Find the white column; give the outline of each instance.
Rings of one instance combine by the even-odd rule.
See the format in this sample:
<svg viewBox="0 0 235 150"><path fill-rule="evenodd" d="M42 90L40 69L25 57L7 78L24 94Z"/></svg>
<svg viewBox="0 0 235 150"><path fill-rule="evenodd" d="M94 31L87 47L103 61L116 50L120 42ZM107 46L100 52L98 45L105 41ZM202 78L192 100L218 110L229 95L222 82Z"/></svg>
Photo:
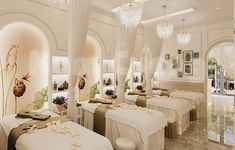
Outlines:
<svg viewBox="0 0 235 150"><path fill-rule="evenodd" d="M234 9L234 20L233 21L234 21L234 30L235 30L235 9ZM234 49L233 49L233 55L235 57L235 46L233 47ZM235 61L233 60L233 68L235 70ZM234 34L234 41L233 41L235 45L235 34ZM234 107L235 107L235 96L234 96ZM234 134L235 134L235 123L234 123ZM234 71L234 74L233 75L234 75L234 80L235 80L235 71ZM234 0L234 8L235 8L235 0ZM235 115L234 115L234 120L235 120ZM234 136L234 141L235 141L235 136ZM234 146L235 146L235 142L234 142ZM235 91L235 89L234 90ZM235 32L234 33L235 33Z"/></svg>
<svg viewBox="0 0 235 150"><path fill-rule="evenodd" d="M76 105L75 92L76 87L77 83L78 73L79 75L81 61L85 43L86 38L88 29L89 19L89 14L91 6L91 1L93 0L72 0L70 1L70 5L69 12L70 10L69 23L69 39L68 46L69 66L69 89L68 110L68 115L70 119L75 120L75 117L77 113Z"/></svg>
<svg viewBox="0 0 235 150"><path fill-rule="evenodd" d="M146 81L145 77L146 79L145 72L145 52L144 54L143 52L144 56L140 58L140 65L141 63L140 68L141 66L140 70L141 68L140 72L141 70L141 76L143 72L143 80L141 84L142 84L143 88L147 87L146 86ZM141 81L141 78L140 79Z"/></svg>
<svg viewBox="0 0 235 150"><path fill-rule="evenodd" d="M225 94L224 89L224 68L222 64L220 68L221 69L220 72L220 94Z"/></svg>
<svg viewBox="0 0 235 150"><path fill-rule="evenodd" d="M145 60L144 58L145 62L144 60L145 64L145 68L144 71L145 69L145 73L146 89L146 93L147 95L151 95L152 93L151 78L151 55L150 50L149 48L145 48L144 51L145 56L144 54L144 56Z"/></svg>
<svg viewBox="0 0 235 150"><path fill-rule="evenodd" d="M51 51L53 50L49 50L48 63L48 83L49 87L48 88L48 108L52 109L52 52Z"/></svg>

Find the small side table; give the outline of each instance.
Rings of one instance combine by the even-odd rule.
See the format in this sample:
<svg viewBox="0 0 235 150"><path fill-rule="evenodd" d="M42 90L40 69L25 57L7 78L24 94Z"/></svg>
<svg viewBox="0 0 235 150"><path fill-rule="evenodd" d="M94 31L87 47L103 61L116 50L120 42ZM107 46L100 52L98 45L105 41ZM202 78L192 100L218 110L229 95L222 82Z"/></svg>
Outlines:
<svg viewBox="0 0 235 150"><path fill-rule="evenodd" d="M82 122L83 115L82 114L82 108L81 104L77 104L77 113L75 117L75 118L77 122L77 123L81 124ZM59 110L55 108L52 108L52 112L53 112L61 116L67 116L67 109Z"/></svg>
<svg viewBox="0 0 235 150"><path fill-rule="evenodd" d="M52 107L52 112L53 112L61 116L67 116L67 109L65 109L59 110L54 107L53 109Z"/></svg>

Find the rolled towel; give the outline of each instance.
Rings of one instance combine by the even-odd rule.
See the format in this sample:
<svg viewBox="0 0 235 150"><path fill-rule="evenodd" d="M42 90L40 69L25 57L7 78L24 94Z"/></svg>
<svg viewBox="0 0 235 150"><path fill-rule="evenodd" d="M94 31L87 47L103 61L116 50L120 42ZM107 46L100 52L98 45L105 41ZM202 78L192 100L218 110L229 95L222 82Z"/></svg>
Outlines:
<svg viewBox="0 0 235 150"><path fill-rule="evenodd" d="M42 120L42 121L46 120L51 117L50 115L46 115L36 112L20 111L22 112L17 113L16 118L30 118L36 120Z"/></svg>

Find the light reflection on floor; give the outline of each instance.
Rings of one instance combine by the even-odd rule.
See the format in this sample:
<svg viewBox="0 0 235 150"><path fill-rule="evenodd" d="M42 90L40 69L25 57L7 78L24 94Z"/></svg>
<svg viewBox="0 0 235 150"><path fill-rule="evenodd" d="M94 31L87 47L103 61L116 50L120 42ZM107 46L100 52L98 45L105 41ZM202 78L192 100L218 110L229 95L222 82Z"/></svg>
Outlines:
<svg viewBox="0 0 235 150"><path fill-rule="evenodd" d="M208 124L209 120L212 120L210 119L216 120L209 123L212 124L216 125L218 123L214 123L220 120L215 118L217 117L211 117L211 114L217 114L214 112L219 112L219 106L223 107L221 108L226 108L224 112L231 114L227 112L233 112L234 108L233 107L233 102L234 101L230 100L224 102L217 99L220 98L224 101L226 99L219 97L215 99L215 97L211 97L213 98L207 101L210 105L208 105L206 100L202 105L203 109L201 113L201 117L199 120L191 122L189 128L184 132L182 136L177 136L177 138L173 139L166 139L165 142L165 149L163 150L235 150L235 148L232 146L226 144L222 144L218 142L215 142L212 140L208 140L208 137L216 139L218 141L220 140L220 135L218 139L218 134L213 134L217 132L214 132L210 127L210 132L208 132ZM227 126L227 130L225 130L225 139L226 143L232 143L233 141L233 132L230 131L233 130L233 126L228 124L232 123L228 120ZM209 119L206 118L210 115ZM224 106L226 103L226 107ZM231 118L233 117L228 117Z"/></svg>
<svg viewBox="0 0 235 150"><path fill-rule="evenodd" d="M229 145L233 145L234 143L234 112L234 98L233 96L215 95L211 95L210 104L209 102L208 109L208 139L221 144Z"/></svg>

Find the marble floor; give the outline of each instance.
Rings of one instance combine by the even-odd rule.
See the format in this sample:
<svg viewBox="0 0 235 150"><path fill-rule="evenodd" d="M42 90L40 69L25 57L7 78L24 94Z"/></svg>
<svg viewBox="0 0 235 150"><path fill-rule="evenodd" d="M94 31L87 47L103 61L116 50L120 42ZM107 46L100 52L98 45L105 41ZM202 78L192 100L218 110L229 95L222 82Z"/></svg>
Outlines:
<svg viewBox="0 0 235 150"><path fill-rule="evenodd" d="M234 102L223 97L214 97L214 95L213 94L207 106L206 102L203 106L206 107L202 110L205 110L201 113L203 114L201 119L194 122L191 122L191 124L188 130L181 136L179 136L175 139L166 139L165 144L165 150L235 150L231 145L232 145L234 138L234 126L233 119L234 117L232 112L234 111ZM230 121L227 126L228 121L224 120L222 122L220 118L229 118ZM221 131L221 127L224 127L225 125L225 129L228 129L232 131L228 132L226 131L228 130L222 130L224 132L221 132ZM218 126L217 130L219 131L214 132L214 126ZM214 140L208 140L208 137L212 139ZM223 135L221 139L221 133L222 133ZM228 144L223 144L227 142ZM224 139L221 141L219 140Z"/></svg>

